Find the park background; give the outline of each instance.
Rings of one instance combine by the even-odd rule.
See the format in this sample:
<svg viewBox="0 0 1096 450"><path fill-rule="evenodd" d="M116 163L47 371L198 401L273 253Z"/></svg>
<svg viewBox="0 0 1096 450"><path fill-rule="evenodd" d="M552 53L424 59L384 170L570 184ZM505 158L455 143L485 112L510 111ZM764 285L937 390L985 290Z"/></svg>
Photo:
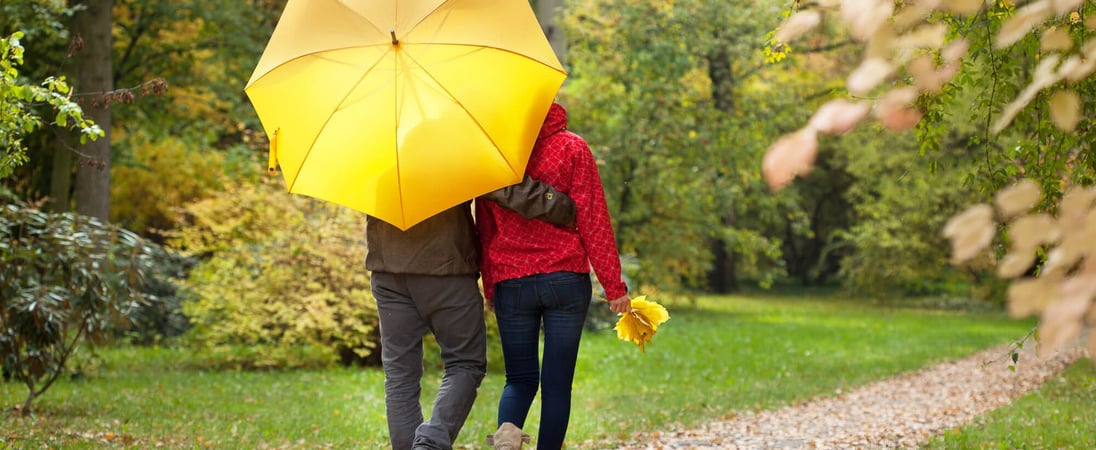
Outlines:
<svg viewBox="0 0 1096 450"><path fill-rule="evenodd" d="M947 41L963 38L971 45L958 74L936 91L918 95L916 122L871 121L817 142L817 153L793 182L774 186L761 169L767 152L833 98L851 98L845 77L865 59L865 43L833 13L806 35L784 43L773 36L794 12L835 6L756 1L539 0L531 3L570 75L558 96L571 113L571 129L586 137L597 157L630 287L669 306L672 317L645 353L615 338L606 308L593 308L583 355L594 387L626 384L629 390L591 389L589 408L613 404L625 409L576 420L575 435L585 441L613 440L679 422L692 425L738 409L773 407L1006 342L1034 345L1036 309L1008 312L1010 280L997 270L1014 240L1002 219L988 248L958 265L943 231L951 218L1023 179L1040 188L1032 210L1056 215L1069 188L1092 184L1091 117L1060 112L1057 90L1040 90L1003 130L996 125L1011 100L1023 94L1050 53L1085 54L1093 2L1067 2L1074 8L1049 15L1007 47L993 42L1009 19L1027 14L1026 3L988 2L970 14L935 11L925 21L945 25ZM383 438L375 317L364 262L363 219L359 213L286 193L280 177L265 174L267 140L242 90L285 4L279 1L102 1L4 0L0 7L3 50L0 185L3 190L3 294L4 420L13 425L4 445L130 445L351 447ZM467 439L474 443L488 429L500 379L488 378ZM1087 76L1055 83L1073 93L1078 111L1091 111L1092 83ZM1073 380L1067 396L1091 408L1091 382ZM1037 275L1053 244L1043 241L1022 275ZM346 404L318 412L310 401L335 395ZM1046 42L1061 29L1076 43L1063 50ZM204 413L241 404L254 406L234 417ZM831 348L803 349L819 342L819 333L841 335ZM816 321L804 335L774 325ZM695 400L671 399L689 386L703 386ZM820 353L842 365L839 370L815 365ZM283 425L259 418L295 410ZM788 353L756 354L786 340ZM893 86L910 81L901 70L886 82ZM501 370L495 349L491 368Z"/></svg>

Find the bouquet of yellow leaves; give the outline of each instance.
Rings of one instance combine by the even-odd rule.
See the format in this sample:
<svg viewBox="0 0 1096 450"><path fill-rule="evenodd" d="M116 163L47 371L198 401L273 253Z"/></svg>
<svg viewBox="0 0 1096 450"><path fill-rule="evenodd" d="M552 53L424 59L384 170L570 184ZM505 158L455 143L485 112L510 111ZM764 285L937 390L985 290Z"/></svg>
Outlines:
<svg viewBox="0 0 1096 450"><path fill-rule="evenodd" d="M641 351L645 352L645 344L650 343L660 324L669 319L669 314L664 307L655 302L646 300L646 296L642 295L631 299L631 311L621 316L615 327L619 339L634 342L639 346Z"/></svg>

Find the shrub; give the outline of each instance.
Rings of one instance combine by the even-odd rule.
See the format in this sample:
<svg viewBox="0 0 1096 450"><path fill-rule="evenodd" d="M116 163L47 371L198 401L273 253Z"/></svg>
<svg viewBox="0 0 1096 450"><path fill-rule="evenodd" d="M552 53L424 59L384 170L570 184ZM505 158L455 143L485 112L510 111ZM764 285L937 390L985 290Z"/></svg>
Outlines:
<svg viewBox="0 0 1096 450"><path fill-rule="evenodd" d="M70 213L54 214L42 212L0 191L0 359L7 377L21 381L27 386L28 396L22 408L23 415L29 414L35 398L45 392L64 371L66 363L81 343L100 344L131 324L131 315L143 305L156 305L158 298L141 293L156 272L157 260L167 255L159 247L130 231L107 224L93 218Z"/></svg>
<svg viewBox="0 0 1096 450"><path fill-rule="evenodd" d="M218 149L172 136L164 138L140 132L126 134L128 144L111 164L111 220L152 239L162 240L164 233L179 224L176 217L180 206L206 197L210 192L222 190L226 179L253 179L261 175L256 175L254 169L256 162L248 159L259 153L240 147Z"/></svg>
<svg viewBox="0 0 1096 450"><path fill-rule="evenodd" d="M222 166L224 158L221 152L205 149L201 151L187 147L184 141L176 139L147 142L147 138L136 136L130 139L142 142L133 146L133 154L115 161L111 169L111 196L112 200L111 219L144 234L155 236L174 225L172 218L179 205L196 200L212 189L220 188L223 170Z"/></svg>
<svg viewBox="0 0 1096 450"><path fill-rule="evenodd" d="M148 345L158 343L166 339L178 337L191 327L182 309L182 293L179 288L178 282L186 277L187 272L197 263L196 259L165 251L163 255L154 260L156 272L164 276L148 279L140 288L143 295L157 298L156 302L140 304L130 315L132 326L126 329L117 330L116 336L125 338L127 342L140 345Z"/></svg>
<svg viewBox="0 0 1096 450"><path fill-rule="evenodd" d="M377 313L364 264L364 215L340 207L288 193L271 183L234 186L185 207L185 224L170 234L170 244L184 252L204 257L185 282L189 297L182 305L194 327L189 334L195 344L203 346L223 365L241 368L299 367L318 363L377 363L378 345ZM314 349L302 353L301 348Z"/></svg>

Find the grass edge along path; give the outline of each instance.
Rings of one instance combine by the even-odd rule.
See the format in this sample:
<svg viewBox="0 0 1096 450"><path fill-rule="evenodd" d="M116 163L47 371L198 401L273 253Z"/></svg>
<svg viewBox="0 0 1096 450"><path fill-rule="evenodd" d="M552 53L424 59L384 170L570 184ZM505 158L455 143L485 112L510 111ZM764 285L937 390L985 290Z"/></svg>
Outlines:
<svg viewBox="0 0 1096 450"><path fill-rule="evenodd" d="M774 410L746 413L728 420L715 421L697 429L649 434L645 440L622 447L634 450L668 449L832 449L865 448L879 449L916 448L932 441L937 445L931 448L987 448L988 443L980 437L965 440L953 439L951 444L933 438L951 433L989 413L1010 404L1016 399L1040 390L1046 382L1085 356L1084 349L1075 348L1040 357L1030 348L1022 350L1014 371L1009 369L1008 346L999 346L963 358L868 384L849 391ZM1038 445L1023 439L1004 447L993 444L992 448L1082 448ZM1072 420L1084 420L1090 428L1091 414L1082 414Z"/></svg>
<svg viewBox="0 0 1096 450"><path fill-rule="evenodd" d="M1019 448L1042 449L1096 449L1096 423L1093 419L1096 414L1096 365L1091 359L1082 359L1071 364L1058 375L1050 379L1039 389L1014 400L1007 408L1001 408L979 417L961 427L944 432L927 442L922 448L927 450L948 449L1015 449Z"/></svg>
<svg viewBox="0 0 1096 450"><path fill-rule="evenodd" d="M772 409L901 374L1023 337L1033 323L1009 320L1004 313L915 310L867 304L830 297L806 294L798 296L755 295L701 297L695 303L664 301L672 316L645 352L616 338L611 330L585 334L580 354L568 440L570 449L616 448L637 433L693 426L734 411ZM378 368L346 368L311 371L244 372L199 370L180 366L178 361L189 357L184 350L119 349L103 350L107 360L81 380L63 380L38 401L41 413L28 421L15 418L7 411L0 413L0 448L237 448L336 449L384 447L383 377ZM484 449L483 436L494 431L496 401L504 382L501 370L493 370L483 382L476 405L457 443L460 449ZM19 385L0 383L0 403L7 407L21 400ZM433 366L424 381L423 403L433 401L440 372ZM527 431L535 436L539 402L534 404Z"/></svg>

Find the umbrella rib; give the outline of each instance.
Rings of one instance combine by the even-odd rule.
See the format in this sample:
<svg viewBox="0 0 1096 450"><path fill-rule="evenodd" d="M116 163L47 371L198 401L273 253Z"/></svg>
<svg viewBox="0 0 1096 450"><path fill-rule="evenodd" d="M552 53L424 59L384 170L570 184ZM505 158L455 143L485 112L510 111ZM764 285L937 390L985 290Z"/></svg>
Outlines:
<svg viewBox="0 0 1096 450"><path fill-rule="evenodd" d="M396 147L395 158L395 168L396 192L398 193L400 206L399 210L401 223L407 223L406 212L404 206L404 201L401 165L401 153L399 150L399 131L401 115L401 108L399 91L398 86L400 76L399 71L393 71L393 87L392 92L393 110L396 114L394 119L395 125L392 130L393 134L393 141Z"/></svg>
<svg viewBox="0 0 1096 450"><path fill-rule="evenodd" d="M404 45L409 46L421 45L432 46L441 46L468 47L479 50L493 50L513 55L537 63L566 76L567 72L562 69L554 67L552 64L516 51L500 47L483 44L473 44L454 42L424 42L406 43L405 41Z"/></svg>
<svg viewBox="0 0 1096 450"><path fill-rule="evenodd" d="M407 29L406 33L409 33L417 28L421 24L433 15L439 10L446 6L447 4L452 2L454 0L446 0L441 3L425 14L422 15L416 23L412 25Z"/></svg>
<svg viewBox="0 0 1096 450"><path fill-rule="evenodd" d="M330 123L336 112L343 106L345 101L355 89L347 89L346 93L340 101L336 102L332 111L324 116L326 118L316 134L316 137L309 144L307 151L301 160L301 164L298 170L298 174L304 170L304 166L310 162L309 157L315 147L316 141ZM367 74L383 61L385 56L392 50L388 50L385 54L378 58L368 69L363 71L362 76L353 84L357 87L365 78ZM286 187L288 191L293 192L293 188L299 177L294 177L293 182Z"/></svg>
<svg viewBox="0 0 1096 450"><path fill-rule="evenodd" d="M504 157L502 159L507 165L511 171L516 173L516 169L507 158L503 155L499 146L477 118L474 115L470 114L464 104L439 80L423 65L420 63L408 52L406 55L408 59L414 62L422 71L425 74L456 104L460 106L463 111L467 114L469 118L489 141L491 142L492 146L499 155ZM434 45L445 45L443 44L431 44ZM470 47L478 48L475 45Z"/></svg>
<svg viewBox="0 0 1096 450"><path fill-rule="evenodd" d="M387 43L379 43L368 45L347 45L343 47L337 47L317 49L304 53L299 54L276 64L267 71L256 78L249 81L245 88L245 92L261 81L275 71L299 60L310 57L323 57L316 55L321 55L332 51L355 48L364 48L388 45Z"/></svg>
<svg viewBox="0 0 1096 450"><path fill-rule="evenodd" d="M387 34L388 30L383 29L371 20L352 9L342 1L336 1L335 3L339 5L343 9L352 17L359 19L364 22L371 26L378 32L382 34Z"/></svg>
<svg viewBox="0 0 1096 450"><path fill-rule="evenodd" d="M523 54L502 48L491 46L466 44L452 43L434 43L430 44L417 44L420 45L447 45L461 47L469 47L478 50L483 50L487 49L505 52L537 63L566 75L566 72L555 68L541 61ZM405 56L416 64L441 90L445 92L454 103L461 106L464 111L468 111L464 106L464 104L422 64L413 57L410 52L405 52ZM491 143L493 148L497 151L512 172L517 174L518 172L511 162L505 156L499 146L475 116L468 114L468 116L476 125Z"/></svg>

